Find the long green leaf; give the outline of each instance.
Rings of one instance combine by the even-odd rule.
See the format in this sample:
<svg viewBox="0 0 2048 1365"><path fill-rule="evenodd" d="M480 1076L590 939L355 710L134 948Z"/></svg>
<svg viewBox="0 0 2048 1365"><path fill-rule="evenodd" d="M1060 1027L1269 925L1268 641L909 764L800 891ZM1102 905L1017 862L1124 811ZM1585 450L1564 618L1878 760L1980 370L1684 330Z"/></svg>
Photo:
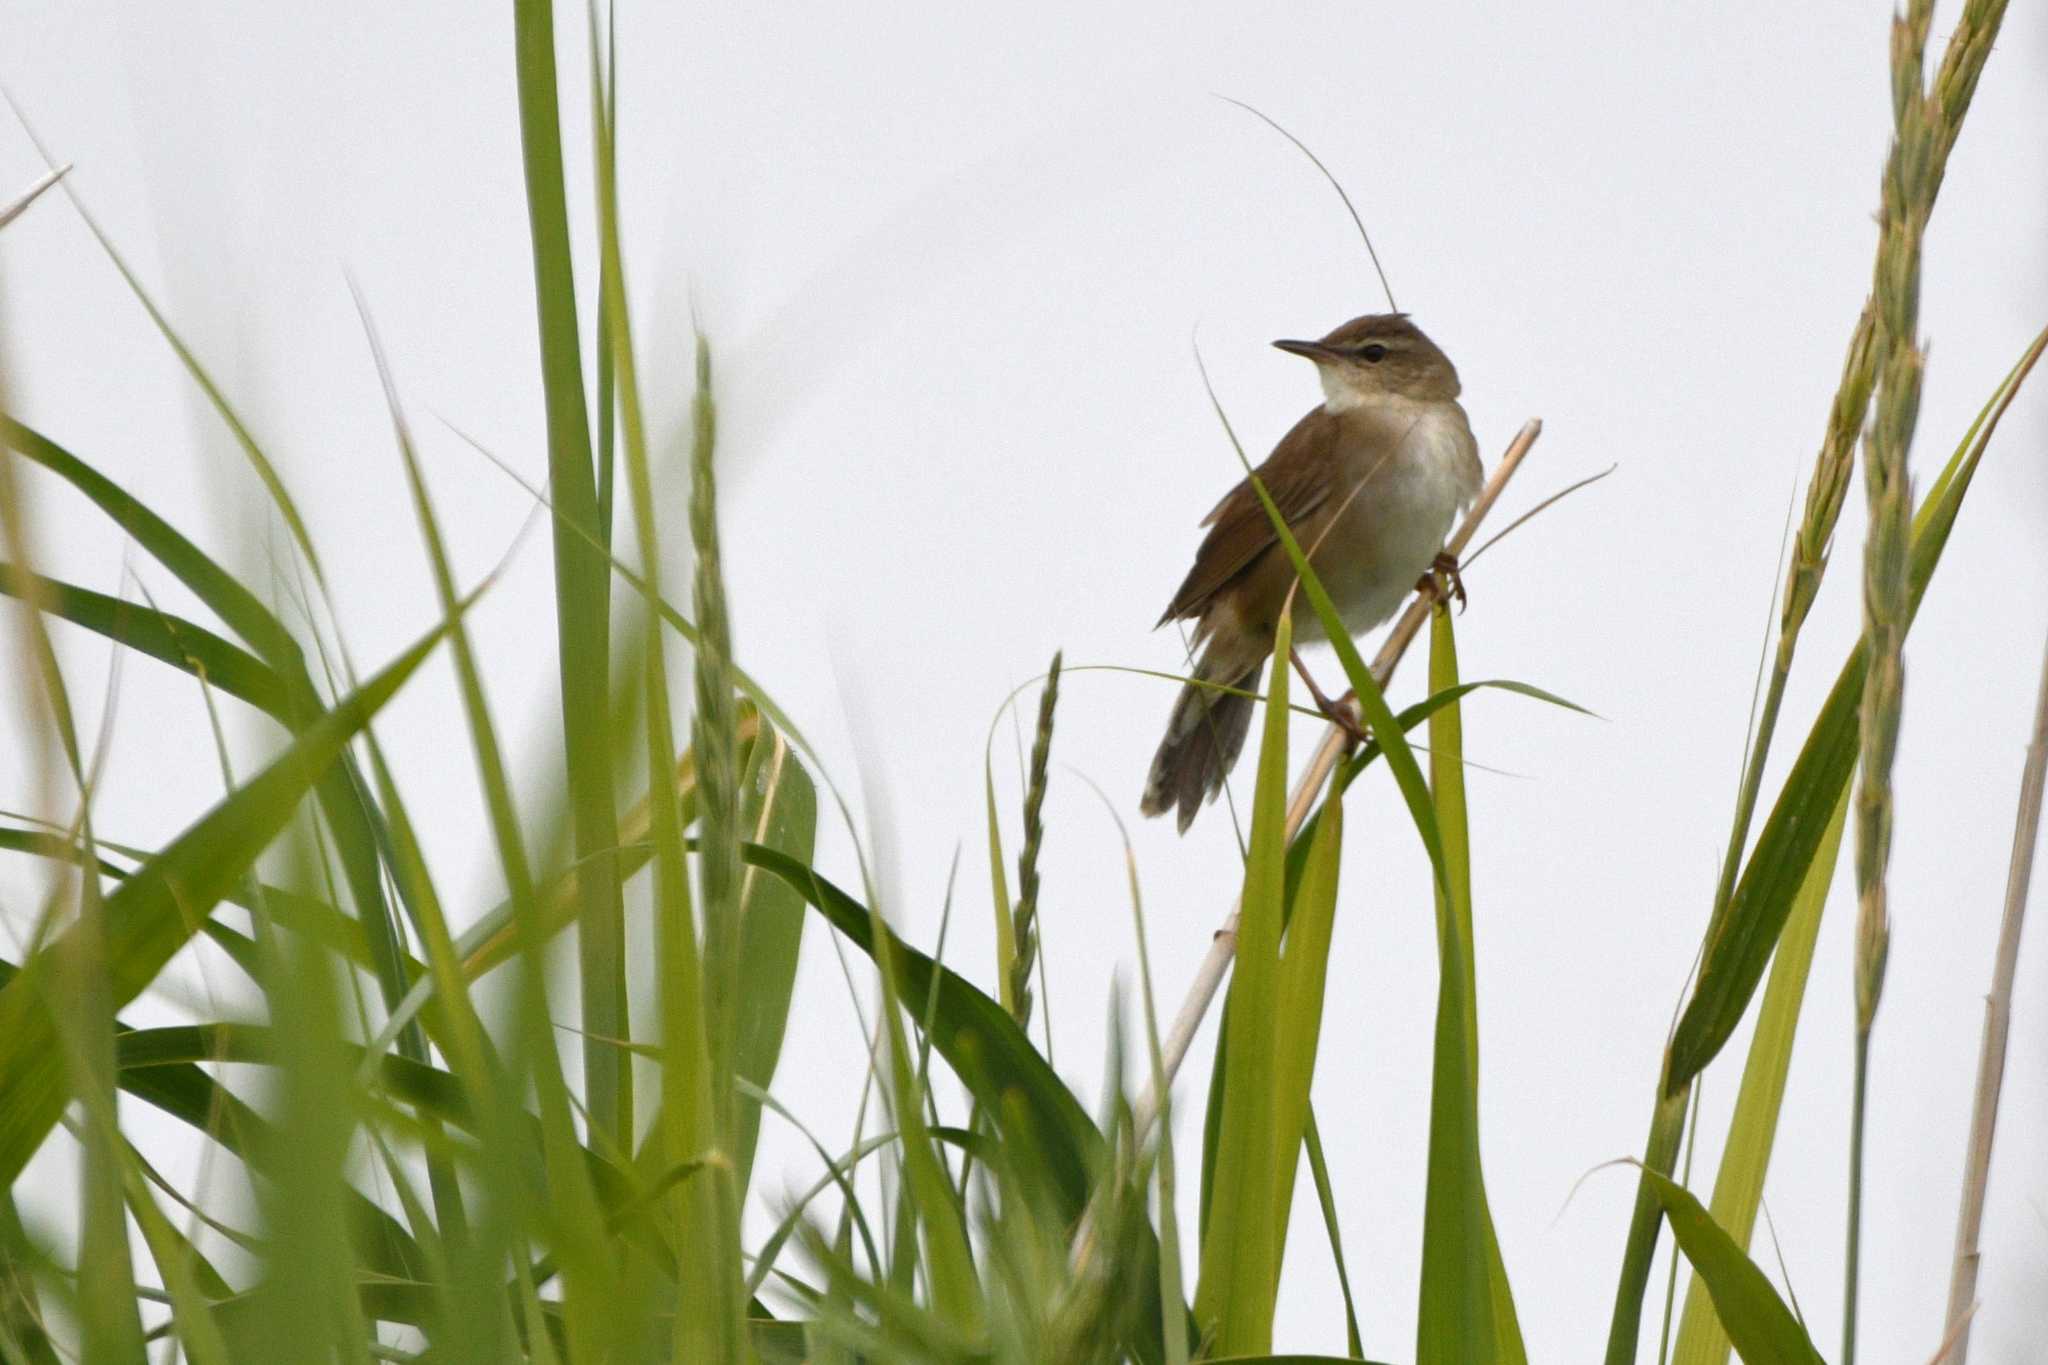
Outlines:
<svg viewBox="0 0 2048 1365"><path fill-rule="evenodd" d="M439 626L301 735L261 773L223 801L107 896L107 976L115 1009L140 993L279 832L313 783L330 767L346 744L417 668L445 632ZM0 992L0 1179L12 1181L36 1150L62 1110L65 1090L51 1009L61 1005L49 999L53 954L75 951L67 934L36 954Z"/></svg>
<svg viewBox="0 0 2048 1365"><path fill-rule="evenodd" d="M612 854L618 842L611 765L608 665L610 646L609 576L597 519L596 481L584 389L562 160L552 0L515 0L515 45L520 123L533 261L552 503L558 515L553 541L562 728L581 904L580 958L586 1095L593 1123L616 1141L629 1142L633 1134L630 1068L621 1054L602 1040L628 1037L623 909Z"/></svg>
<svg viewBox="0 0 2048 1365"><path fill-rule="evenodd" d="M1274 1124L1274 1190L1271 1207L1276 1239L1275 1291L1284 1254L1299 1160L1310 1122L1310 1095L1319 1043L1336 906L1343 836L1342 806L1338 803L1325 806L1315 829L1304 868L1289 901L1285 942L1278 974L1278 1008L1274 1030L1274 1088L1271 1112Z"/></svg>
<svg viewBox="0 0 2048 1365"><path fill-rule="evenodd" d="M1203 1336L1228 1353L1270 1350L1284 1223L1273 1203L1279 1190L1275 1058L1285 892L1287 745L1290 620L1283 612L1272 657L1239 922L1231 1004L1226 1018L1228 1061L1209 1212L1204 1229L1194 1312Z"/></svg>
<svg viewBox="0 0 2048 1365"><path fill-rule="evenodd" d="M1525 1362L1526 1358L1485 1192L1478 1120L1478 1038L1468 819L1464 791L1461 708L1453 703L1429 717L1432 790L1444 857L1444 879L1437 896L1440 977L1434 1048L1430 1133L1418 1325L1417 1365L1478 1361ZM1454 630L1449 611L1440 604L1432 614L1431 691L1442 695L1459 685Z"/></svg>
<svg viewBox="0 0 2048 1365"><path fill-rule="evenodd" d="M1764 992L1711 1199L1711 1217L1742 1247L1748 1247L1771 1158L1798 1022L1828 891L1834 875L1848 809L1846 792L1837 807L1781 936ZM1677 1365L1725 1365L1731 1344L1715 1313L1709 1292L1696 1273L1689 1286L1673 1357Z"/></svg>

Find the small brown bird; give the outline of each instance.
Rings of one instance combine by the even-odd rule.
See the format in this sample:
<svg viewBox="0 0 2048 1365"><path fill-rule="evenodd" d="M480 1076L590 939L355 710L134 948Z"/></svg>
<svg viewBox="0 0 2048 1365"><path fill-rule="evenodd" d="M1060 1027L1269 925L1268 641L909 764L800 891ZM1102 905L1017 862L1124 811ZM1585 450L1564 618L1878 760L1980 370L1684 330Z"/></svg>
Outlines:
<svg viewBox="0 0 2048 1365"><path fill-rule="evenodd" d="M1301 419L1256 471L1311 563L1350 632L1359 634L1390 618L1409 592L1456 564L1440 552L1455 515L1475 498L1484 475L1451 360L1403 313L1353 318L1316 342L1281 340L1273 345L1316 363L1326 401ZM1277 618L1297 577L1248 479L1231 490L1201 523L1210 528L1185 579L1159 622L1195 621L1191 647L1202 648L1194 677L1252 692L1274 645ZM1253 710L1252 700L1191 684L1182 689L1150 771L1140 809L1150 817L1174 808L1183 833L1204 801L1213 798L1240 754ZM1295 642L1323 639L1321 623L1312 611L1294 612Z"/></svg>

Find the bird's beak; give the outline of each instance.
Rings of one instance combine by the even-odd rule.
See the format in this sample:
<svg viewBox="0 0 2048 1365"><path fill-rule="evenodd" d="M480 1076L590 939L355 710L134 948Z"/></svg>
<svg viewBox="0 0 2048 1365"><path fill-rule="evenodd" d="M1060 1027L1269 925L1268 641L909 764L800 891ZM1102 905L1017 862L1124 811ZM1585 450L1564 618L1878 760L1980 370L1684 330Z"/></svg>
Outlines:
<svg viewBox="0 0 2048 1365"><path fill-rule="evenodd" d="M1282 339L1272 342L1273 346L1284 351L1310 359L1318 364L1338 359L1337 353L1320 342Z"/></svg>

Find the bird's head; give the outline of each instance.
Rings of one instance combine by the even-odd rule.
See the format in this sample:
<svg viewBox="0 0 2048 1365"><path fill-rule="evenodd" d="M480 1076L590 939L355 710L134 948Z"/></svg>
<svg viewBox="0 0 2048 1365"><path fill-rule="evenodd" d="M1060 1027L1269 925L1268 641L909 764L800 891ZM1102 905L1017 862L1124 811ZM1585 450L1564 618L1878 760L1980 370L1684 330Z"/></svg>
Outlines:
<svg viewBox="0 0 2048 1365"><path fill-rule="evenodd" d="M1447 356L1403 313L1369 314L1350 320L1316 341L1280 340L1273 343L1277 348L1311 359L1317 366L1329 407L1339 411L1390 396L1422 401L1443 401L1457 398L1462 388L1455 368Z"/></svg>

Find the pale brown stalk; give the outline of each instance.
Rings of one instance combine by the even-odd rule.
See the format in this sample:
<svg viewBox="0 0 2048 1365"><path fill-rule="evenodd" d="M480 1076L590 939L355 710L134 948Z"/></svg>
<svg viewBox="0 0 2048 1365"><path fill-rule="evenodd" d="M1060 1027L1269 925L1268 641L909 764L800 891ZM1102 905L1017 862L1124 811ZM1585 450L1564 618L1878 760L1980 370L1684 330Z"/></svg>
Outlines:
<svg viewBox="0 0 2048 1365"><path fill-rule="evenodd" d="M1992 986L1986 999L1984 1024L1956 1238L1942 1359L1953 1365L1964 1365L1976 1300L1976 1286L1981 1257L1978 1239L1983 1215L2005 1063L2015 971L2034 854L2042 820L2044 779L2048 779L2048 653L2045 653L2032 734L2023 771L2004 907L1995 957Z"/></svg>

